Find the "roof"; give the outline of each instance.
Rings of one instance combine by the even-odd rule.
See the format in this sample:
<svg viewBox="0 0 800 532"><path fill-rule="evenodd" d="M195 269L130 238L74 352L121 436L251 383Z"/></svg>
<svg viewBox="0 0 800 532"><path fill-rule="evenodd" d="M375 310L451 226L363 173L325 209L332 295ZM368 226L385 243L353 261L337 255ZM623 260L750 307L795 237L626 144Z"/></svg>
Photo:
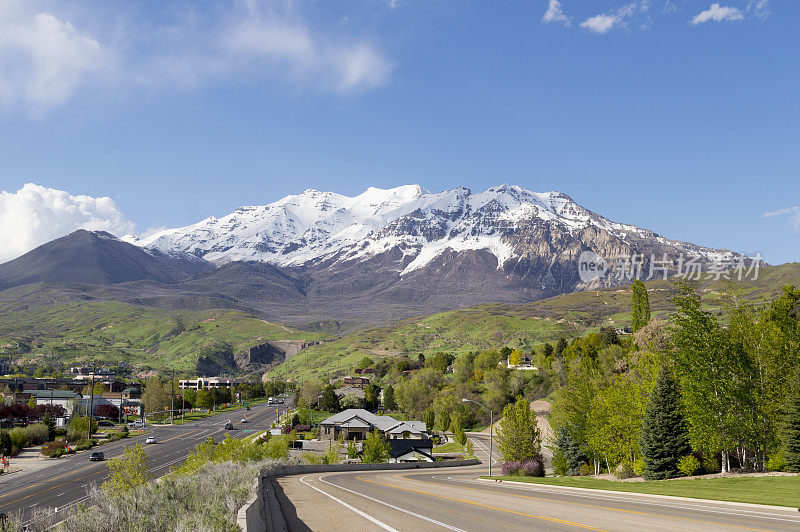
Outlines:
<svg viewBox="0 0 800 532"><path fill-rule="evenodd" d="M52 397L54 399L72 399L81 395L76 392L67 390L27 390L25 393L37 398L48 399Z"/></svg>
<svg viewBox="0 0 800 532"><path fill-rule="evenodd" d="M321 425L341 425L355 417L357 417L373 426L383 432L387 431L403 423L389 416L378 416L364 409L347 409L332 416L322 421Z"/></svg>
<svg viewBox="0 0 800 532"><path fill-rule="evenodd" d="M393 439L387 440L391 446L390 455L393 459L404 455L412 451L420 452L429 456L432 452L433 446L432 440L428 438L422 439Z"/></svg>
<svg viewBox="0 0 800 532"><path fill-rule="evenodd" d="M405 421L399 423L388 431L392 434L399 434L406 431L417 434L426 432L427 427L424 422L416 421Z"/></svg>

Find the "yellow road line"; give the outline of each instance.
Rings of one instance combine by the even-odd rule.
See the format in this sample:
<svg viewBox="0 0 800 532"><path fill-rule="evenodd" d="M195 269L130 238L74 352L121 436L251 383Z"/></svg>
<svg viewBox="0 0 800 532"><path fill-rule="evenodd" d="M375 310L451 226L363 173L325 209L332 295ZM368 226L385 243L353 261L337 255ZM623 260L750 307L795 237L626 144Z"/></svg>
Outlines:
<svg viewBox="0 0 800 532"><path fill-rule="evenodd" d="M622 509L576 502L564 501L542 497L530 496L513 493L499 492L515 497L559 503L613 511L654 517L658 517L679 520L725 527L730 527L759 532L772 532L768 530L754 528L738 525L732 525L681 517L671 516L647 512ZM426 480L418 479L410 479L411 473L404 475L396 475L395 478L405 478L409 480L437 485L442 485L442 484ZM464 486L458 486L461 488L476 491L491 493L498 493L498 491L475 488Z"/></svg>
<svg viewBox="0 0 800 532"><path fill-rule="evenodd" d="M365 479L360 476L356 476L356 479L375 484L382 485L411 492L427 495L434 497L477 506L534 518L553 522L590 530L601 532L607 532L602 529L587 525L573 522L551 517L529 514L513 510L495 507L472 501L458 499L423 491L406 488L392 484L382 483Z"/></svg>

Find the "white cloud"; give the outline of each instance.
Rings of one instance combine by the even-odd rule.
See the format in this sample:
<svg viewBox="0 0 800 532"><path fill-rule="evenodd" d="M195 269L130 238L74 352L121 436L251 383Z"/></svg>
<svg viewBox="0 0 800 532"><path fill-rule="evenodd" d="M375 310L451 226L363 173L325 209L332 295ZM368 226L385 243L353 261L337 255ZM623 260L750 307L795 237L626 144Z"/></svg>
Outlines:
<svg viewBox="0 0 800 532"><path fill-rule="evenodd" d="M559 22L566 26L571 26L571 18L565 15L562 8L560 0L549 0L548 7L541 20L544 23Z"/></svg>
<svg viewBox="0 0 800 532"><path fill-rule="evenodd" d="M107 76L113 65L112 55L97 39L50 12L34 9L33 3L7 0L0 6L0 104L6 107L22 104L35 114L39 114L51 107L65 102L80 88L99 75Z"/></svg>
<svg viewBox="0 0 800 532"><path fill-rule="evenodd" d="M750 0L747 5L747 10L752 13L758 18L763 20L768 17L771 13L769 6L770 0Z"/></svg>
<svg viewBox="0 0 800 532"><path fill-rule="evenodd" d="M125 217L111 198L105 197L96 198L84 195L72 195L67 192L28 183L16 192L0 191L0 240L3 244L0 248L0 263L13 259L40 245L78 229L97 230L104 230L116 235L122 235L133 232L134 224Z"/></svg>
<svg viewBox="0 0 800 532"><path fill-rule="evenodd" d="M649 8L649 0L643 0L639 2L632 2L611 13L599 14L587 19L580 24L581 27L595 33L604 34L616 27L622 27L627 26L627 21L636 14L646 12Z"/></svg>
<svg viewBox="0 0 800 532"><path fill-rule="evenodd" d="M790 223L795 230L800 230L800 207L796 206L787 208L769 212L763 214L762 217L769 217L788 216Z"/></svg>
<svg viewBox="0 0 800 532"><path fill-rule="evenodd" d="M708 9L701 12L692 18L689 24L697 25L711 21L719 22L726 21L739 21L745 19L742 13L738 8L721 6L717 3L713 3Z"/></svg>

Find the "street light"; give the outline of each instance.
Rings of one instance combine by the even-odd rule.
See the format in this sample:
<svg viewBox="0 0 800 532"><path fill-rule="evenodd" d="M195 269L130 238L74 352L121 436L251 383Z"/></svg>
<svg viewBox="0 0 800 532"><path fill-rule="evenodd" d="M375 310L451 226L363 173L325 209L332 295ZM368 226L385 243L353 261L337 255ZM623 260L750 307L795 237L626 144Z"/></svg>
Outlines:
<svg viewBox="0 0 800 532"><path fill-rule="evenodd" d="M492 470L493 448L493 414L492 410L478 402L470 399L462 398L462 402L468 402L473 403L479 406L490 413L490 435L489 458L489 476L492 477Z"/></svg>

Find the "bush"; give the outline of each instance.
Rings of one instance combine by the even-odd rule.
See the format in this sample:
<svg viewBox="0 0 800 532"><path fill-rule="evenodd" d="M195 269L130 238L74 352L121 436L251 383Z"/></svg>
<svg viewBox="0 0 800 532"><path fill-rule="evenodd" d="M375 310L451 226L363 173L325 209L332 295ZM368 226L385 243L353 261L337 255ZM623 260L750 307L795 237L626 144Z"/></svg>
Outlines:
<svg viewBox="0 0 800 532"><path fill-rule="evenodd" d="M49 427L41 422L36 424L32 424L25 428L29 445L40 445L49 440Z"/></svg>
<svg viewBox="0 0 800 532"><path fill-rule="evenodd" d="M786 467L786 461L784 451L783 449L780 449L770 457L766 464L766 468L768 471L777 472L785 471Z"/></svg>
<svg viewBox="0 0 800 532"><path fill-rule="evenodd" d="M28 434L26 429L18 427L10 430L9 435L11 441L12 447L17 449L17 453L21 450L28 446Z"/></svg>
<svg viewBox="0 0 800 532"><path fill-rule="evenodd" d="M645 465L643 459L639 458L639 459L635 460L632 465L634 474L638 477L641 477L643 473Z"/></svg>
<svg viewBox="0 0 800 532"><path fill-rule="evenodd" d="M698 458L691 454L680 458L678 462L678 470L685 476L692 476L701 470L703 466Z"/></svg>
<svg viewBox="0 0 800 532"><path fill-rule="evenodd" d="M501 470L503 474L509 476L514 475L536 477L543 477L545 472L542 457L540 456L536 456L523 461L510 461L506 462L501 465Z"/></svg>
<svg viewBox="0 0 800 532"><path fill-rule="evenodd" d="M65 441L55 441L47 442L42 445L41 454L48 457L53 457L57 453L61 453L57 455L59 456L64 455Z"/></svg>
<svg viewBox="0 0 800 532"><path fill-rule="evenodd" d="M721 465L718 457L714 455L704 456L702 462L703 469L707 474L716 473L720 472Z"/></svg>
<svg viewBox="0 0 800 532"><path fill-rule="evenodd" d="M615 469L614 474L617 478L622 479L632 478L632 477L636 476L634 470L633 465L627 461L622 461Z"/></svg>
<svg viewBox="0 0 800 532"><path fill-rule="evenodd" d="M97 440L89 440L83 439L85 440L80 440L76 443L74 447L76 451L82 451L90 449L97 444Z"/></svg>
<svg viewBox="0 0 800 532"><path fill-rule="evenodd" d="M590 476L594 473L593 469L591 465L587 463L585 463L581 465L579 473L580 476Z"/></svg>
<svg viewBox="0 0 800 532"><path fill-rule="evenodd" d="M10 455L11 453L12 443L8 431L2 430L0 432L0 451L4 455Z"/></svg>

